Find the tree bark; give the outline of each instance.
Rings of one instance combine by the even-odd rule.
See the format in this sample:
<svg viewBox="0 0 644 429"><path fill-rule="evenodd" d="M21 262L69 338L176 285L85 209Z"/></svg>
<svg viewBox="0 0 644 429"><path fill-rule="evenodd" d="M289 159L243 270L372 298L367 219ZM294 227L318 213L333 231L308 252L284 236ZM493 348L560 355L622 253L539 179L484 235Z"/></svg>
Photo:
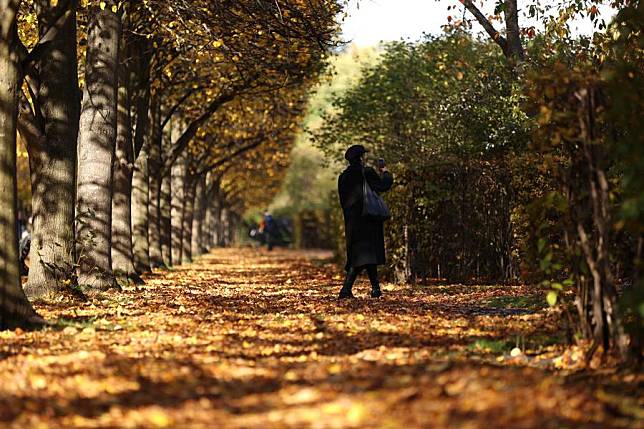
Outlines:
<svg viewBox="0 0 644 429"><path fill-rule="evenodd" d="M214 207L211 202L208 207L206 218L207 220L206 224L207 226L206 248L209 250L215 246L215 216Z"/></svg>
<svg viewBox="0 0 644 429"><path fill-rule="evenodd" d="M520 61L524 59L524 52L520 38L520 28L518 22L518 15L517 0L505 0L505 10L504 12L506 24L506 34L507 38L502 36L482 12L478 8L472 0L462 0L463 5L471 13L493 41L501 48L506 58L510 60L518 60Z"/></svg>
<svg viewBox="0 0 644 429"><path fill-rule="evenodd" d="M134 151L134 166L131 197L133 254L134 267L138 273L145 273L150 271L148 226L149 216L149 183L148 154L151 136L150 125L150 80L151 44L149 40L144 37L131 35L134 39L132 59L134 62L130 72L131 79L130 83L134 89L134 101L133 105L135 114Z"/></svg>
<svg viewBox="0 0 644 429"><path fill-rule="evenodd" d="M218 233L219 238L220 242L219 241L219 246L224 247L228 246L230 242L229 231L230 233L230 213L227 207L222 205L220 212L220 217Z"/></svg>
<svg viewBox="0 0 644 429"><path fill-rule="evenodd" d="M192 262L192 230L194 218L194 212L196 192L197 180L198 178L191 176L187 172L185 187L185 200L182 218L182 263L188 263Z"/></svg>
<svg viewBox="0 0 644 429"><path fill-rule="evenodd" d="M213 209L213 217L212 215L213 222L212 241L213 247L219 247L223 246L222 229L222 204L220 199L216 198L214 202Z"/></svg>
<svg viewBox="0 0 644 429"><path fill-rule="evenodd" d="M113 275L111 264L112 167L116 140L117 80L119 44L121 25L119 16L111 10L114 2L109 1L103 9L96 8L91 11L89 23L85 81L78 142L79 150L77 209L78 213L76 226L79 243L79 284L95 290L106 290L119 287Z"/></svg>
<svg viewBox="0 0 644 429"><path fill-rule="evenodd" d="M182 154L174 163L171 168L171 185L172 189L171 202L171 226L172 260L173 265L180 265L182 260L183 223L183 216L185 200L185 191L186 165L185 158Z"/></svg>
<svg viewBox="0 0 644 429"><path fill-rule="evenodd" d="M163 261L166 266L171 266L172 264L171 221L171 207L172 203L171 198L171 190L172 188L170 171L169 170L162 175L160 202L160 220L161 224L160 229L161 248Z"/></svg>
<svg viewBox="0 0 644 429"><path fill-rule="evenodd" d="M515 61L524 61L524 50L521 42L520 33L520 29L518 21L518 11L517 0L506 0L505 5L505 18L506 26L507 48L506 57Z"/></svg>
<svg viewBox="0 0 644 429"><path fill-rule="evenodd" d="M151 272L149 253L149 240L148 236L149 206L148 171L148 158L149 134L144 139L144 143L136 160L134 165L132 195L132 219L133 241L133 256L135 269L140 273Z"/></svg>
<svg viewBox="0 0 644 429"><path fill-rule="evenodd" d="M132 63L130 69L130 83L134 93L134 100L133 104L135 116L134 153L134 159L136 160L145 142L150 134L150 105L151 89L150 84L151 48L151 43L146 37L138 35L129 35L132 39Z"/></svg>
<svg viewBox="0 0 644 429"><path fill-rule="evenodd" d="M160 233L160 201L161 183L162 159L161 149L162 141L162 131L160 128L160 109L158 97L153 97L150 110L151 118L152 136L149 151L149 165L150 171L149 182L150 202L149 217L150 215L149 226L150 262L153 268L160 267L164 267L162 255Z"/></svg>
<svg viewBox="0 0 644 429"><path fill-rule="evenodd" d="M19 5L18 0L0 0L0 8L3 12L0 18L0 208L0 269L0 329L13 329L17 327L30 327L38 317L24 294L20 281L18 244L16 160L16 139L18 104L18 96L20 89L21 76L18 56L13 49L17 40L17 16Z"/></svg>
<svg viewBox="0 0 644 429"><path fill-rule="evenodd" d="M36 65L39 73L39 83L35 89L34 110L39 119L42 134L35 140L25 133L30 160L30 172L32 196L32 239L29 257L31 263L25 291L32 298L51 297L67 285L76 283L76 266L74 230L77 145L80 98L77 73L77 45L75 4L71 3L71 12L45 50L41 52L40 58ZM58 14L56 8L51 6L48 1L41 0L35 2L40 36L44 35L53 24Z"/></svg>
<svg viewBox="0 0 644 429"><path fill-rule="evenodd" d="M195 194L195 199L194 218L192 224L192 228L191 253L193 258L206 252L204 241L204 227L206 219L206 175L201 175L197 180Z"/></svg>
<svg viewBox="0 0 644 429"><path fill-rule="evenodd" d="M228 218L227 245L230 246L234 245L237 241L236 232L237 232L237 228L239 224L239 217L235 211L229 210L228 213Z"/></svg>
<svg viewBox="0 0 644 429"><path fill-rule="evenodd" d="M591 322L593 339L593 344L587 355L589 361L598 345L602 344L605 351L612 345L616 347L625 361L627 357L627 343L617 302L617 294L614 283L614 277L610 264L610 219L609 183L601 163L607 157L600 153L600 148L596 141L596 135L597 89L590 87L578 91L574 94L579 101L578 115L580 127L580 140L585 164L586 181L585 186L591 209L578 218L576 223L579 245L588 268L592 284L588 291L589 305L582 310L591 312L581 318ZM585 224L592 224L591 232L586 231Z"/></svg>
<svg viewBox="0 0 644 429"><path fill-rule="evenodd" d="M123 46L119 66L118 81L118 93L116 147L113 168L112 225L112 245L111 250L112 268L116 276L126 281L132 281L137 284L143 284L143 281L136 271L134 266L132 240L132 203L131 199L134 162L134 151L132 129L130 75L129 64L131 60L127 46Z"/></svg>

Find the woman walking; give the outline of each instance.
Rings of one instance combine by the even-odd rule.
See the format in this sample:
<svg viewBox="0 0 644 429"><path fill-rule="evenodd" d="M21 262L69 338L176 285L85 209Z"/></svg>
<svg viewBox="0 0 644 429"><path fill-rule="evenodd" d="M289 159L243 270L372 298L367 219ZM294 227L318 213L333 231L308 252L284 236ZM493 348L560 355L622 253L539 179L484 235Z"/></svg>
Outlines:
<svg viewBox="0 0 644 429"><path fill-rule="evenodd" d="M367 151L362 145L352 145L345 153L345 159L349 162L349 166L340 174L338 182L339 197L344 216L347 259L345 267L346 277L338 298L353 298L352 287L357 277L362 271L366 270L372 286L371 297L376 298L382 295L379 284L377 265L385 264L385 255L383 225L383 221L363 216L364 193L363 186L365 180L373 191L379 193L388 191L393 183L393 176L388 172L383 159L378 164L378 171L371 167L365 166L364 156Z"/></svg>

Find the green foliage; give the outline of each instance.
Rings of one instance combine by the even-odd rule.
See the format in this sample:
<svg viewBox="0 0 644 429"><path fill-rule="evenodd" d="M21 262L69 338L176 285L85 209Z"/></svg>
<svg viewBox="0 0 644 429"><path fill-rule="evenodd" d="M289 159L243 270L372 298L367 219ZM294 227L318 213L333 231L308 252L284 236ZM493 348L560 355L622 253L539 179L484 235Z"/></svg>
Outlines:
<svg viewBox="0 0 644 429"><path fill-rule="evenodd" d="M337 214L338 201L336 193L337 174L340 166L326 157L324 153L312 145L307 133L302 132L298 136L296 144L290 155L290 165L286 173L281 190L270 205L277 216L285 216L293 219L296 245L300 247L323 247L329 245L338 232ZM347 50L332 57L327 75L322 78L310 100L307 114L303 121L304 128L311 130L318 129L322 123L321 116L333 109L331 99L335 96L343 93L358 80L362 64L372 64L379 54L372 48L360 49L351 45ZM312 225L317 223L318 231L314 234Z"/></svg>
<svg viewBox="0 0 644 429"><path fill-rule="evenodd" d="M328 192L334 188L336 179L332 171L324 166L323 155L317 150L304 143L296 146L291 153L291 163L285 177L280 194L272 204L273 208L284 215L294 215L304 210L325 209L329 207Z"/></svg>
<svg viewBox="0 0 644 429"><path fill-rule="evenodd" d="M529 207L537 238L537 255L543 285L548 288L547 299L550 306L560 302L563 289L573 287L575 291L575 304L580 320L579 326L585 336L594 340L592 351L601 343L606 350L613 345L624 354L627 341L623 333L622 316L635 334L643 326L637 307L642 303L641 283L641 246L644 229L644 184L641 173L644 169L641 115L643 58L641 37L642 9L638 1L624 6L606 32L595 34L593 44L561 38L556 28L544 36L526 75L526 110L536 112L532 146L543 158L541 166L552 179L551 191L533 200ZM622 311L618 311L617 296L623 291Z"/></svg>
<svg viewBox="0 0 644 429"><path fill-rule="evenodd" d="M607 60L602 71L602 78L612 99L607 112L608 119L613 122L619 131L608 136L610 142L619 158L621 178L620 184L621 202L614 227L623 238L630 238L630 260L625 262L626 267L632 260L632 284L623 294L621 304L626 316L626 328L632 332L641 353L641 333L644 329L644 248L644 124L641 117L644 106L644 42L641 35L644 30L644 7L641 1L637 0L629 3L620 10L609 30L598 45L600 50L606 54Z"/></svg>
<svg viewBox="0 0 644 429"><path fill-rule="evenodd" d="M499 224L511 215L512 193L507 155L527 146L526 116L520 110L519 101L502 56L491 43L481 43L460 32L454 32L443 37L430 38L419 44L401 42L390 44L377 64L365 68L358 84L333 101L334 110L324 115L324 127L312 133L316 143L328 156L340 160L346 146L359 142L370 147L376 157L385 157L396 178L397 187L386 197L395 216L388 226L388 250L392 268L402 280L431 275L466 280L472 277L505 278L511 276L510 231Z"/></svg>
<svg viewBox="0 0 644 429"><path fill-rule="evenodd" d="M396 186L386 197L393 215L386 230L390 271L401 281L414 281L419 277L445 278L451 281L479 281L520 280L542 285L546 303L564 312L569 326L576 324L583 336L594 339L589 355L601 344L607 351L613 343L622 353L628 344L623 334L622 316L634 334L642 329L642 250L644 246L644 143L641 117L643 88L642 9L639 1L615 4L621 9L614 22L606 26L591 1L570 4L545 19L546 31L526 43L527 61L511 67L493 42L482 43L457 30L416 43L391 43L375 65L366 66L358 83L332 101L333 108L322 115L323 127L312 132L315 143L326 155L340 161L345 147L358 142L370 147L373 157L385 157L396 178ZM571 38L569 24L573 17L587 14L604 33L576 40ZM576 308L579 320L574 321L569 309ZM617 298L621 293L623 311L618 311ZM567 297L574 297L574 308Z"/></svg>

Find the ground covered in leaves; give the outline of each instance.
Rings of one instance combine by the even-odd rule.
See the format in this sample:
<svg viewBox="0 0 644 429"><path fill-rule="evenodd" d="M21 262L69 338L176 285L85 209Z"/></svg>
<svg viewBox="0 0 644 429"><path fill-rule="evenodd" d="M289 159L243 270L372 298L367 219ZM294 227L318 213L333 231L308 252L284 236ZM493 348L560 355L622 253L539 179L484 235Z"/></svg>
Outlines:
<svg viewBox="0 0 644 429"><path fill-rule="evenodd" d="M513 286L409 286L385 284L383 299L368 299L369 286L364 278L354 288L358 299L339 302L336 297L341 279L337 268L322 259L329 255L320 252L262 251L247 249L222 249L205 256L193 264L147 276L145 286L127 288L121 293L104 295L86 303L37 305L39 312L57 325L39 332L0 332L0 426L14 428L73 427L318 428L497 428L644 428L642 375L608 369L580 369L581 360L574 348L564 348L557 315L545 306L542 293L533 288Z"/></svg>

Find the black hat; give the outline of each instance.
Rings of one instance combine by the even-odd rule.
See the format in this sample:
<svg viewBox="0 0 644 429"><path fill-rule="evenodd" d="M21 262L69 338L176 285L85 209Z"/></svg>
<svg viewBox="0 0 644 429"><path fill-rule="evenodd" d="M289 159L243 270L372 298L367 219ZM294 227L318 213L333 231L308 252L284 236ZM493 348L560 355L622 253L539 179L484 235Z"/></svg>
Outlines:
<svg viewBox="0 0 644 429"><path fill-rule="evenodd" d="M346 151L344 157L346 160L350 161L359 157L369 151L362 145L351 145Z"/></svg>

